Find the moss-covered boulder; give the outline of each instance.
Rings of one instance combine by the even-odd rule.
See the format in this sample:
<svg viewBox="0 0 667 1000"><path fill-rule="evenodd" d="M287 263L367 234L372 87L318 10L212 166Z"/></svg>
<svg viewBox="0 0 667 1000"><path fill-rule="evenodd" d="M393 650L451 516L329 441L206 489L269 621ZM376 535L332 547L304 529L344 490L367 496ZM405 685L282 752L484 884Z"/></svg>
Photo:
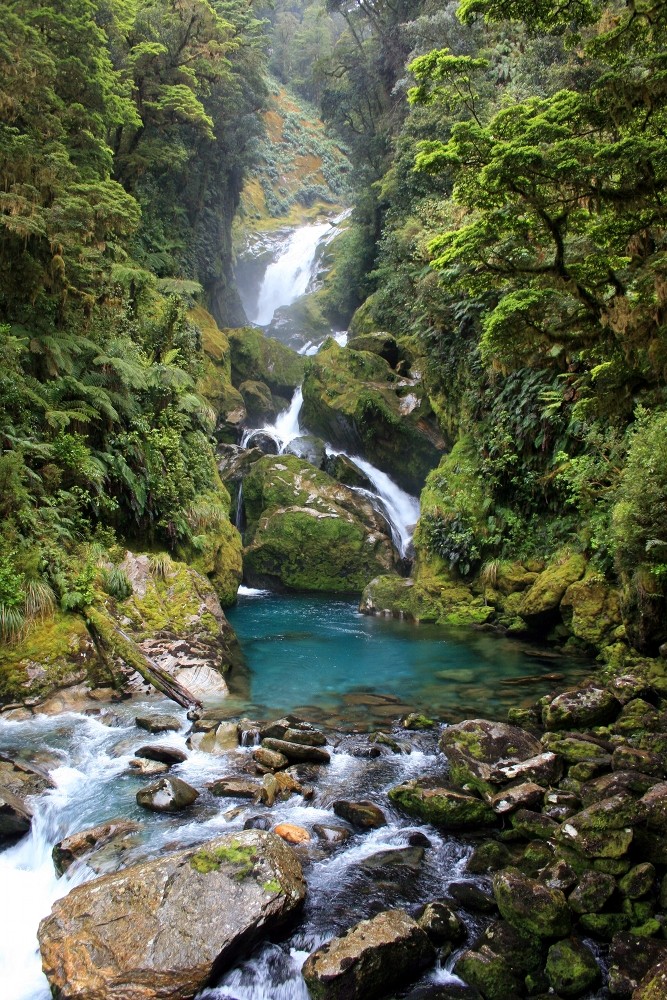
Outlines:
<svg viewBox="0 0 667 1000"><path fill-rule="evenodd" d="M415 622L432 622L453 627L467 627L484 624L492 616L493 610L480 597L476 597L463 582L454 580L450 575L443 574L437 587L427 587L412 578L404 578L396 575L375 577L363 591L360 607L361 613L406 618Z"/></svg>
<svg viewBox="0 0 667 1000"><path fill-rule="evenodd" d="M391 334L377 331L370 333L361 333L353 335L347 342L348 349L376 354L383 358L391 368L395 369L401 356L399 346L395 338Z"/></svg>
<svg viewBox="0 0 667 1000"><path fill-rule="evenodd" d="M489 791L493 784L503 784L503 778L497 779L495 774L500 768L520 763L539 755L542 748L540 742L526 731L506 724L480 719L468 720L443 730L440 739L440 747L448 758L451 778L455 786L461 788L473 787L485 792Z"/></svg>
<svg viewBox="0 0 667 1000"><path fill-rule="evenodd" d="M123 600L106 595L104 599L105 611L112 621L122 622L122 628L144 653L170 674L195 697L220 696L227 693L224 675L237 658L236 638L224 614L213 586L207 578L186 564L172 560L163 553L152 555L127 553L120 567L130 584L131 592ZM129 682L138 688L145 684L137 674Z"/></svg>
<svg viewBox="0 0 667 1000"><path fill-rule="evenodd" d="M316 356L308 361L303 387L304 400L301 418L307 428L341 449L365 455L409 492L415 494L419 492L429 471L437 465L445 444L433 420L429 401L420 382L398 378L384 359L375 354L340 347L335 341L329 340Z"/></svg>
<svg viewBox="0 0 667 1000"><path fill-rule="evenodd" d="M250 379L239 384L239 391L243 399L250 425L268 423L274 419L280 408L274 399L268 386L264 382Z"/></svg>
<svg viewBox="0 0 667 1000"><path fill-rule="evenodd" d="M608 687L597 684L588 684L578 689L564 692L556 697L543 708L542 720L545 727L550 730L569 729L604 724L614 719L621 707Z"/></svg>
<svg viewBox="0 0 667 1000"><path fill-rule="evenodd" d="M563 892L557 889L551 889L536 880L524 875L516 869L508 868L496 874L493 880L494 895L501 914L505 920L524 933L542 938L561 938L568 934L570 927L570 912Z"/></svg>
<svg viewBox="0 0 667 1000"><path fill-rule="evenodd" d="M461 793L440 785L431 785L417 779L392 788L389 792L389 798L393 805L410 815L416 816L442 829L463 829L492 825L498 820L492 808L479 798Z"/></svg>
<svg viewBox="0 0 667 1000"><path fill-rule="evenodd" d="M289 400L297 387L301 384L304 373L304 359L289 347L277 340L266 336L260 329L253 327L245 327L240 329L226 331L229 340L231 360L231 381L237 387L249 381L258 381L264 383L274 394Z"/></svg>
<svg viewBox="0 0 667 1000"><path fill-rule="evenodd" d="M587 573L584 578L570 585L566 590L560 603L560 611L565 623L575 637L594 647L603 647L618 637L618 631L622 623L619 592L610 586L601 574Z"/></svg>
<svg viewBox="0 0 667 1000"><path fill-rule="evenodd" d="M568 588L582 578L586 568L586 559L578 554L571 555L564 554L552 562L538 577L524 596L519 608L519 614L528 624L535 625L554 617Z"/></svg>
<svg viewBox="0 0 667 1000"><path fill-rule="evenodd" d="M0 704L20 702L26 699L43 699L58 690L90 680L93 686L109 682L109 675L82 618L75 614L57 611L52 615L31 621L19 642L12 645L3 643L0 647Z"/></svg>
<svg viewBox="0 0 667 1000"><path fill-rule="evenodd" d="M361 592L370 578L393 569L395 556L386 523L363 497L295 456L265 456L254 465L244 482L244 501L247 524L244 566L246 578L252 584L299 591Z"/></svg>
<svg viewBox="0 0 667 1000"><path fill-rule="evenodd" d="M505 957L496 953L485 943L478 947L464 952L457 961L453 971L467 983L478 988L486 1000L516 1000L524 994L522 978L514 971Z"/></svg>
<svg viewBox="0 0 667 1000"><path fill-rule="evenodd" d="M594 956L589 947L577 938L569 938L552 945L549 950L545 970L548 981L556 993L564 997L578 997L594 986L601 976L600 970Z"/></svg>

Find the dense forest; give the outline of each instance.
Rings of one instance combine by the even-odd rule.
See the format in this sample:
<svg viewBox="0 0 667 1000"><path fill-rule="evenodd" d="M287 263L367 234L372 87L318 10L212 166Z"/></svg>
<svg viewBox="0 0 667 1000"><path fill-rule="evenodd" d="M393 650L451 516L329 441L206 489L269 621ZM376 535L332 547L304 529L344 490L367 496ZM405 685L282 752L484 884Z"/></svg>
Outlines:
<svg viewBox="0 0 667 1000"><path fill-rule="evenodd" d="M2 277L0 285L0 628L5 641L21 635L26 621L54 609L85 609L99 583L99 556L131 543L146 549L166 549L207 569L225 538L233 561L240 557L228 518L229 497L215 467L216 407L202 342L213 328L203 304L221 327L241 326L245 319L233 282L233 222L248 172L257 167L266 133L262 113L275 80L312 104L352 161L353 221L336 245L324 310L350 321L355 335L388 330L417 358L449 454L428 479L416 541L418 555L439 560L456 576L494 580L502 561L583 552L592 573L621 586L625 619L635 645L654 654L663 640L667 586L667 485L665 183L667 172L667 13L661 2L570 0L564 3L304 0L87 0L41 4L6 2L1 30L0 212ZM126 583L110 568L103 586L121 593Z"/></svg>

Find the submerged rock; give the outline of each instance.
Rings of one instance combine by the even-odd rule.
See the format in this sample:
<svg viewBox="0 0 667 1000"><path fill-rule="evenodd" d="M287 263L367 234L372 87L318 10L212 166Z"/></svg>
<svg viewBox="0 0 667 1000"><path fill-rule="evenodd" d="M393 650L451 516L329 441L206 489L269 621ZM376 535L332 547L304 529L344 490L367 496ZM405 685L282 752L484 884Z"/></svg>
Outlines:
<svg viewBox="0 0 667 1000"><path fill-rule="evenodd" d="M362 921L350 929L341 937L334 938L309 955L303 967L302 972L313 1000L372 1000L383 995L388 989L418 976L421 969L435 958L435 951L426 933L401 909L381 913L372 919Z"/></svg>
<svg viewBox="0 0 667 1000"><path fill-rule="evenodd" d="M238 959L260 932L270 931L302 904L306 890L299 862L292 851L276 836L258 831L248 831L215 839L198 848L171 854L83 884L55 903L51 915L40 924L39 937L44 970L52 989L63 1000L182 1000L193 997L217 973Z"/></svg>
<svg viewBox="0 0 667 1000"><path fill-rule="evenodd" d="M53 861L56 872L60 877L74 862L85 857L95 850L116 840L137 832L142 829L142 824L122 818L118 818L68 836L54 846L52 852Z"/></svg>

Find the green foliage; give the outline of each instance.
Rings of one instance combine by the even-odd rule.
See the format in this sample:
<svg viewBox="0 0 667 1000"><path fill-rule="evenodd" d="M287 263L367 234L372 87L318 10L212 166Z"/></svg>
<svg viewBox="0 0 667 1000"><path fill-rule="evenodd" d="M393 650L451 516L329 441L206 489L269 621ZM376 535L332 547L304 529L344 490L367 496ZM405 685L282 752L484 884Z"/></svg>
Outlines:
<svg viewBox="0 0 667 1000"><path fill-rule="evenodd" d="M630 575L642 564L647 565L664 586L667 582L667 463L667 414L664 410L651 413L641 409L631 433L626 463L621 476L616 494L611 523L618 569Z"/></svg>
<svg viewBox="0 0 667 1000"><path fill-rule="evenodd" d="M120 566L112 566L111 568L102 570L102 585L106 593L118 601L123 601L130 597L133 591L132 585L125 572Z"/></svg>

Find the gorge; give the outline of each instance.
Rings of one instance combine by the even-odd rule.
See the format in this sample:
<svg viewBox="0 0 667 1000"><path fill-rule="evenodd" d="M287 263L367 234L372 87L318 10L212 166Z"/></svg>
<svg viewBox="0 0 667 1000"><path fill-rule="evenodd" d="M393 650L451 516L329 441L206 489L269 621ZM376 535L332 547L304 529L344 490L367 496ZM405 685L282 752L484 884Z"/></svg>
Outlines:
<svg viewBox="0 0 667 1000"><path fill-rule="evenodd" d="M653 0L544 4L427 0L77 0L76 4L10 2L0 24L0 881L0 992L11 1000L559 1000L654 1000L667 995L667 354L665 350L665 11Z"/></svg>

